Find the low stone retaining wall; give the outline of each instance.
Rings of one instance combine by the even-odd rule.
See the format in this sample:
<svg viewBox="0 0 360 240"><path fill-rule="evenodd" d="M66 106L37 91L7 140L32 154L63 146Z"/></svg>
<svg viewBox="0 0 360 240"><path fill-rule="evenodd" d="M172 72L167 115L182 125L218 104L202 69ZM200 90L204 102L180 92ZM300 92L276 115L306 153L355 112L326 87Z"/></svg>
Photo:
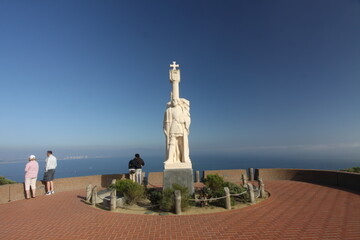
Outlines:
<svg viewBox="0 0 360 240"><path fill-rule="evenodd" d="M352 173L340 171L317 170L299 169L255 169L255 179L258 179L260 177L264 180L290 180L308 182L324 185L336 186L360 191L360 173Z"/></svg>
<svg viewBox="0 0 360 240"><path fill-rule="evenodd" d="M233 182L234 183L238 183L242 181L242 175L243 173L246 179L247 177L247 173L245 169L231 169L229 170L207 170L203 172L203 175L204 179L207 175L214 174L218 174L218 175L223 177L225 181ZM150 172L148 176L148 183L149 187L162 187L163 185L163 172Z"/></svg>
<svg viewBox="0 0 360 240"><path fill-rule="evenodd" d="M112 174L110 175L99 175L79 177L67 178L60 178L54 180L54 187L56 192L61 192L82 189L85 191L85 187L89 184L96 185L99 187L108 187L111 183L112 179L117 179L128 178L128 174ZM24 187L24 183L18 183L14 184L9 184L0 186L0 203L4 203L12 201L24 199L25 198ZM45 187L41 181L36 182L37 187L36 191L37 195L41 195L45 193Z"/></svg>
<svg viewBox="0 0 360 240"><path fill-rule="evenodd" d="M150 172L148 176L148 187L156 188L164 186L163 185L163 172Z"/></svg>

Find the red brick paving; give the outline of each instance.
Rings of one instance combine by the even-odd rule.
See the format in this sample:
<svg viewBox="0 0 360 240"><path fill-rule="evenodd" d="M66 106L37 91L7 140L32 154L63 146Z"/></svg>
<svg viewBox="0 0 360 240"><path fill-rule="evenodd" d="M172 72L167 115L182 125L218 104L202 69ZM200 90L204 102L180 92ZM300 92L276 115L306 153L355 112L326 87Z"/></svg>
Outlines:
<svg viewBox="0 0 360 240"><path fill-rule="evenodd" d="M57 193L51 196L41 196L34 199L17 201L0 205L0 239L132 239L271 239L360 239L360 197L358 193L307 183L291 181L268 181L266 186L271 195L269 199L259 204L246 208L219 213L187 216L164 216L132 215L108 212L96 209L82 203L80 197L84 196L84 190Z"/></svg>

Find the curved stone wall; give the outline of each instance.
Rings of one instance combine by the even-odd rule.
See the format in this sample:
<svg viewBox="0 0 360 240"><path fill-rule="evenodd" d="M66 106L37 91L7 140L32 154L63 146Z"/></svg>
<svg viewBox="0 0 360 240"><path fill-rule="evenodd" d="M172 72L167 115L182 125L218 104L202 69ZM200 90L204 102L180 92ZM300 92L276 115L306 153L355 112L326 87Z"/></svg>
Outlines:
<svg viewBox="0 0 360 240"><path fill-rule="evenodd" d="M316 170L300 169L255 169L255 179L261 178L266 181L269 180L289 180L309 182L317 184L335 186L360 191L360 173L350 173L339 171ZM54 183L56 192L68 191L81 189L85 189L88 184L96 185L103 188L108 187L113 179L117 179L128 178L128 174L112 174L110 175L99 175L79 177L54 179ZM0 186L0 203L4 203L12 201L24 199L25 197L23 183L18 183L16 184L9 184ZM241 182L241 176L243 173L246 177L246 170L240 169L234 169L232 170L218 170L204 171L204 177L209 174L218 174L223 177L227 181L238 183ZM152 184L162 185L162 172L157 173L149 173L149 183ZM41 195L45 193L45 188L42 182L38 180L37 185L37 194Z"/></svg>
<svg viewBox="0 0 360 240"><path fill-rule="evenodd" d="M317 170L301 169L255 169L255 177L257 180L260 176L264 180L290 180L308 182L324 185L336 186L360 191L360 173L351 173L340 171Z"/></svg>
<svg viewBox="0 0 360 240"><path fill-rule="evenodd" d="M108 187L111 183L112 179L121 179L127 177L128 174L113 174L109 175L99 175L78 177L66 178L60 178L54 180L54 187L56 192L70 191L72 190L85 189L88 184L92 184L93 186L104 187L102 188ZM4 203L12 201L24 199L25 198L24 187L24 183L18 183L14 184L9 184L0 186L0 203ZM41 181L37 181L37 187L36 191L37 195L43 195L45 192L45 186Z"/></svg>

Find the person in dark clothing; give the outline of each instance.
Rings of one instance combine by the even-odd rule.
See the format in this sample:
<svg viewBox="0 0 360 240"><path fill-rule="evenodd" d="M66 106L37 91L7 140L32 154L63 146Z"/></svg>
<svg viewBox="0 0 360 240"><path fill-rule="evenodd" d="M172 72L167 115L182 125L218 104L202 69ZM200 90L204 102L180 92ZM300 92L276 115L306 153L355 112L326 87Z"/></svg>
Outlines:
<svg viewBox="0 0 360 240"><path fill-rule="evenodd" d="M130 180L134 181L135 183L135 162L133 158L132 160L130 160L128 164L129 170L129 176Z"/></svg>
<svg viewBox="0 0 360 240"><path fill-rule="evenodd" d="M135 178L136 182L140 184L142 183L141 178L142 172L142 168L145 164L142 158L139 157L141 156L137 153L136 155L135 153L135 158L131 161L135 169Z"/></svg>

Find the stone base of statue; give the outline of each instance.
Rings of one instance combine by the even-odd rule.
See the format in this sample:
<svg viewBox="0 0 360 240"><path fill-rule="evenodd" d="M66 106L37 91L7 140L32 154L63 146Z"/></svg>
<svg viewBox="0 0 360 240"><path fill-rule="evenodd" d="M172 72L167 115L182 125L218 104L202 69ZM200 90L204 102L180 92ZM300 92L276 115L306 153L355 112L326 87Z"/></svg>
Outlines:
<svg viewBox="0 0 360 240"><path fill-rule="evenodd" d="M193 172L192 168L176 168L172 169L164 169L164 176L163 187L164 189L168 188L172 188L173 183L178 184L186 187L189 189L189 193L192 194L194 193L194 181Z"/></svg>
<svg viewBox="0 0 360 240"><path fill-rule="evenodd" d="M192 169L192 165L191 161L188 161L184 163L179 162L175 163L166 161L164 163L164 169Z"/></svg>

